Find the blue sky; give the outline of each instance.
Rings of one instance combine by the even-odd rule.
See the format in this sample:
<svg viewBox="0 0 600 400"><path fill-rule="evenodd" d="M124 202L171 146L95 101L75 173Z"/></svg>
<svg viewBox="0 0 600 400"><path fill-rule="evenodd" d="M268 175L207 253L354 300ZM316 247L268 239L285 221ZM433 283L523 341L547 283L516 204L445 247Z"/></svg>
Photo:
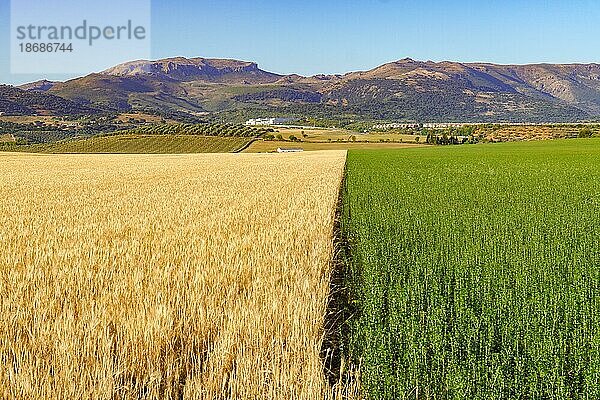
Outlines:
<svg viewBox="0 0 600 400"><path fill-rule="evenodd" d="M573 62L600 62L600 2L587 0L559 1L473 1L469 0L425 1L381 0L231 1L153 0L152 5L152 58L183 56L223 57L255 61L264 69L280 73L297 73L308 75L319 73L338 73L371 68L386 62L406 57L423 60L484 61L499 63ZM9 59L9 29L10 11L9 0L0 0L0 82L17 83L42 78L42 75L11 75ZM54 79L64 79L70 76L48 75Z"/></svg>

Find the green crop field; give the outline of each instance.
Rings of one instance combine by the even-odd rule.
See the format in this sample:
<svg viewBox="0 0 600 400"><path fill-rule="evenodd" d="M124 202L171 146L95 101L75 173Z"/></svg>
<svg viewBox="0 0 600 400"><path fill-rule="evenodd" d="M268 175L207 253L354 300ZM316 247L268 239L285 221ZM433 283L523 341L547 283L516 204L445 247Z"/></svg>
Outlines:
<svg viewBox="0 0 600 400"><path fill-rule="evenodd" d="M5 149L9 151L15 150L26 152L55 153L125 153L134 154L155 153L168 154L191 153L221 153L234 152L248 143L252 139L243 137L211 137L191 135L172 135L166 134L158 135L124 134L125 135L102 136L79 140L64 141L55 143L24 146L17 146Z"/></svg>
<svg viewBox="0 0 600 400"><path fill-rule="evenodd" d="M255 127L236 124L206 124L208 123L192 124L176 123L172 124L166 123L164 124L156 124L146 125L127 130L118 131L108 134L111 135L135 134L144 135L189 135L233 137L256 137L274 130L266 127Z"/></svg>
<svg viewBox="0 0 600 400"><path fill-rule="evenodd" d="M353 316L349 321L348 350L353 362L359 364L365 399L600 399L600 139L577 140L408 149L393 151L349 151L342 209L342 234L346 241L348 303Z"/></svg>

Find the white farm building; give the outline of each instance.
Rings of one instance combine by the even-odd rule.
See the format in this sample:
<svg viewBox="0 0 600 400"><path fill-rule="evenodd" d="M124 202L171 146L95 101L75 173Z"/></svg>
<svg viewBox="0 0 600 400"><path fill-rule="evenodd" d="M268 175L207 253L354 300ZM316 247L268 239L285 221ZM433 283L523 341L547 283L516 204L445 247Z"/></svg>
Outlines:
<svg viewBox="0 0 600 400"><path fill-rule="evenodd" d="M305 151L301 148L281 148L281 147L277 149L278 154L279 153L291 153L302 152Z"/></svg>
<svg viewBox="0 0 600 400"><path fill-rule="evenodd" d="M274 117L270 118L260 118L250 119L244 123L248 126L265 125L276 125L289 123L294 121L294 119L288 118L281 118Z"/></svg>

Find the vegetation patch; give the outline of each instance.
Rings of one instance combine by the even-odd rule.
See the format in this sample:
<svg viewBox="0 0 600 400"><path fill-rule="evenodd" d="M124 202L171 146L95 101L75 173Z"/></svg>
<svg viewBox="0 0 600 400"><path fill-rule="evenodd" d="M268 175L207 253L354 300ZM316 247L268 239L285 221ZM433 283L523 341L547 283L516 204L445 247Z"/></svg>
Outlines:
<svg viewBox="0 0 600 400"><path fill-rule="evenodd" d="M342 227L350 253L347 280L354 316L349 320L348 351L355 364L360 366L365 399L431 399L600 398L600 139L576 140L412 149L397 151L351 151L348 156Z"/></svg>
<svg viewBox="0 0 600 400"><path fill-rule="evenodd" d="M273 132L273 128L264 127L258 128L235 124L221 124L211 123L197 124L173 123L171 124L156 124L146 125L123 131L117 131L110 134L113 135L131 134L152 135L192 135L215 136L252 137L256 137L264 134L268 132Z"/></svg>
<svg viewBox="0 0 600 400"><path fill-rule="evenodd" d="M35 153L114 153L134 154L170 154L193 153L225 153L234 152L246 146L251 139L244 137L215 137L184 135L154 135L124 134L116 136L102 136L79 140L71 140L45 144L14 146L5 145L5 150Z"/></svg>

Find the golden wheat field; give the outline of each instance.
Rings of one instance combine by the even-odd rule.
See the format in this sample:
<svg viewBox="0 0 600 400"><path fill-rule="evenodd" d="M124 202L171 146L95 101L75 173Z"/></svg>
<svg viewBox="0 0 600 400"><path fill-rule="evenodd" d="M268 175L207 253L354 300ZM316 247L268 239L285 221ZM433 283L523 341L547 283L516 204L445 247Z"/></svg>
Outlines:
<svg viewBox="0 0 600 400"><path fill-rule="evenodd" d="M320 353L329 286L334 213L345 161L345 152L318 152L286 155L25 155L0 153L0 399L319 399L333 393L324 377Z"/></svg>

